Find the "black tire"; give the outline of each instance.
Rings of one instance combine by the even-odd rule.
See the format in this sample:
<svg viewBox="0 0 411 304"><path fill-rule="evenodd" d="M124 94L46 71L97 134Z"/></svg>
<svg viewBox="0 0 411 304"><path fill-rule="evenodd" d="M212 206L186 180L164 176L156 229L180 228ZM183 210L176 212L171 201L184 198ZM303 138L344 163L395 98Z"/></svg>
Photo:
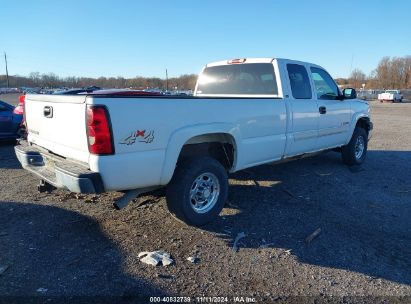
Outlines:
<svg viewBox="0 0 411 304"><path fill-rule="evenodd" d="M357 165L361 165L366 158L368 143L368 137L367 133L365 129L360 127L356 127L349 143L341 148L342 159L344 163L350 166ZM356 154L358 141L362 141L363 145L363 151L360 155Z"/></svg>
<svg viewBox="0 0 411 304"><path fill-rule="evenodd" d="M26 134L26 130L24 126L20 126L17 130L16 135L17 133L17 137L21 139L25 139L27 138Z"/></svg>
<svg viewBox="0 0 411 304"><path fill-rule="evenodd" d="M216 160L210 157L197 157L181 161L177 166L172 179L168 185L166 191L167 205L170 212L174 217L190 225L201 226L217 218L223 207L227 199L228 189L228 177L225 168ZM196 209L196 198L192 198L191 193L191 189L205 189L198 186L203 181L207 182L210 175L208 182L213 182L214 179L218 180L218 184L209 188L213 190L207 192L207 202L209 196L215 195L215 199L209 199L214 204L209 204L209 209L205 208L202 213Z"/></svg>

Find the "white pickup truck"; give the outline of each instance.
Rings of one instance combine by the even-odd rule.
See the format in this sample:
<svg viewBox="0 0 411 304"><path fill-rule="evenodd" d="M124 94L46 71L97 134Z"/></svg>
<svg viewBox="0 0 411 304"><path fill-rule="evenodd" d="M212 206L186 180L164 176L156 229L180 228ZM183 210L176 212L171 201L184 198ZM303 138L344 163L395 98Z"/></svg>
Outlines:
<svg viewBox="0 0 411 304"><path fill-rule="evenodd" d="M100 91L83 95L26 95L25 114L28 131L28 140L15 147L16 155L24 168L38 175L42 180L41 190L50 185L81 193L100 193L106 191L125 191L124 197L115 203L116 208L121 208L137 195L165 185L168 208L175 217L193 225L203 225L218 216L226 201L228 190L228 173L267 163L279 162L331 149L341 152L343 161L349 165L359 165L364 161L372 128L368 102L356 99L355 89L345 89L342 93L325 69L315 64L278 58L248 58L217 62L206 65L199 76L193 96L162 96L128 90Z"/></svg>
<svg viewBox="0 0 411 304"><path fill-rule="evenodd" d="M402 102L403 98L403 97L400 91L398 90L387 90L383 93L378 94L378 100L381 102L387 101L394 102Z"/></svg>

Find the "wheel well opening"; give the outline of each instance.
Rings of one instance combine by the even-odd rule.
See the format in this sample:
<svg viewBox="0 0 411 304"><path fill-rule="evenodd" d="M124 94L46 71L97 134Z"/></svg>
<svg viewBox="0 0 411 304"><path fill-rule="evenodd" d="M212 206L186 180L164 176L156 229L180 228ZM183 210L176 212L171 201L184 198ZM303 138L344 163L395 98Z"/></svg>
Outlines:
<svg viewBox="0 0 411 304"><path fill-rule="evenodd" d="M357 123L356 126L357 127L363 128L368 133L370 130L370 122L368 118L360 118Z"/></svg>
<svg viewBox="0 0 411 304"><path fill-rule="evenodd" d="M201 156L208 156L212 157L221 163L226 170L228 171L233 167L235 159L235 150L234 143L224 134L212 134L214 135L200 136L191 139L183 146L178 159L177 163L188 158L196 157ZM206 142L200 142L205 140L209 140Z"/></svg>

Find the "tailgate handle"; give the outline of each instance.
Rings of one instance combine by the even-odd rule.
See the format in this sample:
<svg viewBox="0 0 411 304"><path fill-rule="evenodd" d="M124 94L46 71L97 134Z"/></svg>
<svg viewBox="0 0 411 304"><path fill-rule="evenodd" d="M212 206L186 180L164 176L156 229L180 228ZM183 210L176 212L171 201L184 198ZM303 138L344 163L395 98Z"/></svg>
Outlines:
<svg viewBox="0 0 411 304"><path fill-rule="evenodd" d="M50 106L45 106L43 112L44 116L47 118L52 118L53 116L53 108Z"/></svg>

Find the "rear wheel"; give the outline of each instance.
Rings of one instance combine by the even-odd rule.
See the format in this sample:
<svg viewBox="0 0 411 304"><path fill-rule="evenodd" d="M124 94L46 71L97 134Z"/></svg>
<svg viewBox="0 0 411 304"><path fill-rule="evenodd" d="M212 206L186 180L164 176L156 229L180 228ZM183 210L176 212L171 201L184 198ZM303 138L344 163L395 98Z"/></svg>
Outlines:
<svg viewBox="0 0 411 304"><path fill-rule="evenodd" d="M343 162L349 166L362 164L365 159L367 151L368 142L368 138L367 133L365 129L357 126L350 141L347 145L342 147L341 153Z"/></svg>
<svg viewBox="0 0 411 304"><path fill-rule="evenodd" d="M227 198L228 190L228 179L226 170L218 161L210 157L197 157L181 161L178 165L172 179L167 187L167 203L169 210L174 217L191 225L200 226L205 224L215 219L221 211Z"/></svg>

